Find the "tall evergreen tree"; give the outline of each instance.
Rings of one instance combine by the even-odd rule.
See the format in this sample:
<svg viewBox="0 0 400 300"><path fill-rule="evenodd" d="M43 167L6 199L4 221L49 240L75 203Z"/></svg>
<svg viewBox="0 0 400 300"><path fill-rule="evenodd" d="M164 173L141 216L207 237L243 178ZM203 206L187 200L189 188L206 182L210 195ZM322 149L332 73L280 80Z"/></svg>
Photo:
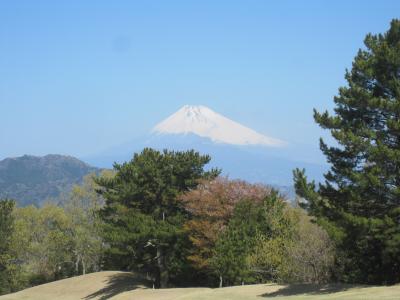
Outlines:
<svg viewBox="0 0 400 300"><path fill-rule="evenodd" d="M338 144L330 147L321 139L320 144L321 149L331 166L330 171L325 174L325 183L316 188L315 182L308 183L304 171L295 170L294 174L297 193L307 200L306 206L313 215L317 216L320 223L324 225L335 239L342 254L340 265L344 267L342 279L347 281L373 283L392 283L400 281L400 100L400 20L392 20L390 29L386 33L376 35L368 34L364 41L366 49L359 51L353 62L351 71L346 71L345 77L349 86L339 88L339 95L334 98L335 105L334 116L326 112L320 113L314 110L314 119L323 128L329 130Z"/></svg>
<svg viewBox="0 0 400 300"><path fill-rule="evenodd" d="M105 207L100 211L105 224L104 236L110 247L109 251L113 262L126 269L137 269L149 273L160 287L166 287L170 278L170 273L178 273L186 254L182 248L185 243L186 235L183 229L183 224L188 217L181 202L176 199L182 193L196 187L201 179L213 179L219 174L219 170L204 171L204 167L210 160L209 156L200 154L194 151L181 152L167 151L160 152L152 149L145 149L139 154L135 154L131 161L121 164L115 164L113 169L117 172L113 178L98 179L97 183L101 186L100 191L106 200Z"/></svg>

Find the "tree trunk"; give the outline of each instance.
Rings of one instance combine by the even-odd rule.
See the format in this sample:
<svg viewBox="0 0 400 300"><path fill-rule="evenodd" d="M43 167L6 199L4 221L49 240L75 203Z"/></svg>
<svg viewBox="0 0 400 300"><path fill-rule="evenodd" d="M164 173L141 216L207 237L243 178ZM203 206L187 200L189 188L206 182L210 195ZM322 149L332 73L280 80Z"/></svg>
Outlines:
<svg viewBox="0 0 400 300"><path fill-rule="evenodd" d="M319 278L318 278L316 266L315 267L314 263L310 263L310 264L312 268L313 274L312 283L315 284L319 284Z"/></svg>
<svg viewBox="0 0 400 300"><path fill-rule="evenodd" d="M84 257L81 258L82 266L82 274L85 275L86 273L86 263L85 265Z"/></svg>
<svg viewBox="0 0 400 300"><path fill-rule="evenodd" d="M219 278L220 282L219 283L219 287L222 288L223 284L223 278L220 274Z"/></svg>
<svg viewBox="0 0 400 300"><path fill-rule="evenodd" d="M157 249L157 263L159 270L159 282L160 288L166 288L168 284L169 277L168 275L168 271L165 266L165 256L160 246L158 246Z"/></svg>
<svg viewBox="0 0 400 300"><path fill-rule="evenodd" d="M81 256L77 255L75 263L75 271L76 275L79 275L79 267L80 257Z"/></svg>

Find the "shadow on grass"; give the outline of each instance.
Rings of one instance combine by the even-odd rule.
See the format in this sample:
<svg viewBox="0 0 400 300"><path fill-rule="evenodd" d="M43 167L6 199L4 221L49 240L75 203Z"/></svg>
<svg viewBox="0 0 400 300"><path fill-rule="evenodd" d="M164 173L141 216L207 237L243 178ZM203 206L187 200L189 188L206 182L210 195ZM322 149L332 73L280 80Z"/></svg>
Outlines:
<svg viewBox="0 0 400 300"><path fill-rule="evenodd" d="M144 279L139 277L135 274L131 273L122 273L120 274L111 275L107 280L105 287L87 296L83 299L87 300L95 298L101 300L105 300L124 292L133 290L146 288L150 283Z"/></svg>
<svg viewBox="0 0 400 300"><path fill-rule="evenodd" d="M282 288L277 291L272 292L259 295L262 297L267 297L265 298L271 297L288 296L292 296L305 294L310 295L321 295L334 293L346 291L357 286L352 285L340 284L328 284L324 285L306 284L293 284Z"/></svg>

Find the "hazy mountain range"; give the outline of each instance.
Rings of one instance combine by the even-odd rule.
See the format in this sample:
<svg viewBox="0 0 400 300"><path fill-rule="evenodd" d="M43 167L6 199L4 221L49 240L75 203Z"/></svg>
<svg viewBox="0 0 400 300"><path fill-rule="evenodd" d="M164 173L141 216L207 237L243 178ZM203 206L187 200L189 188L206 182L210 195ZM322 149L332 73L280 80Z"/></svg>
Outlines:
<svg viewBox="0 0 400 300"><path fill-rule="evenodd" d="M145 147L150 147L158 149L168 149L181 150L194 149L203 153L211 155L212 159L210 166L216 166L222 168L224 174L232 178L239 178L254 182L259 182L273 185L292 186L292 170L297 167L306 169L309 176L317 181L322 180L322 175L326 169L326 165L299 160L296 154L296 145L292 145L278 138L267 136L223 116L204 106L192 106L186 105L172 115L154 126L147 135L134 139L129 142L112 148L99 154L83 158L87 162L100 167L111 167L113 162L121 162L130 159L133 153L139 151Z"/></svg>
<svg viewBox="0 0 400 300"><path fill-rule="evenodd" d="M233 179L239 178L252 182L257 182L271 185L277 187L291 198L295 197L292 185L292 170L298 167L307 169L308 176L319 181L327 166L319 164L296 160L296 147L278 138L267 136L223 116L204 106L192 106L186 105L176 112L150 129L147 135L134 139L127 143L112 148L96 155L79 159L70 156L54 155L48 155L41 157L27 155L16 158L8 158L0 161L0 198L15 198L20 205L33 204L39 205L47 200L58 201L60 195L69 191L74 184L80 183L85 175L91 172L97 172L102 168L112 168L113 162L123 162L132 158L133 153L141 151L144 147L151 147L157 149L183 150L194 149L204 154L209 154L212 159L209 168L218 167L222 169L222 174Z"/></svg>

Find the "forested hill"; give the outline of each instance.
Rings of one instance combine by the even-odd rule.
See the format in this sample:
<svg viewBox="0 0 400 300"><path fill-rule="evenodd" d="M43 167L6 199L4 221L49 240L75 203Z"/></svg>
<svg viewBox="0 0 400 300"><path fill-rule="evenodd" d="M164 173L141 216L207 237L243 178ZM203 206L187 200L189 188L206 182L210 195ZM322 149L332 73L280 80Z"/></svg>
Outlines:
<svg viewBox="0 0 400 300"><path fill-rule="evenodd" d="M98 172L99 169L92 167L76 158L70 156L56 155L48 155L41 157L37 156L25 155L24 156L13 158L6 158L0 162L0 198L10 198L15 199L20 206L32 204L39 205L48 200L55 201L65 192L69 191L74 184L80 183L85 175L92 172Z"/></svg>

